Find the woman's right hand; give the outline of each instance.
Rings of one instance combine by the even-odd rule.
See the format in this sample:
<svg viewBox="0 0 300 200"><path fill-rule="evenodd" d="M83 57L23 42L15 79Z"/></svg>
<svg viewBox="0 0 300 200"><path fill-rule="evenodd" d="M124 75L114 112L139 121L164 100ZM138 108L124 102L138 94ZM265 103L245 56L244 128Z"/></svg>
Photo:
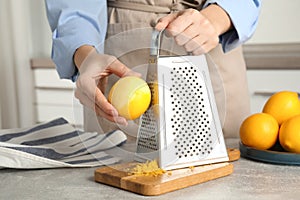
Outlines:
<svg viewBox="0 0 300 200"><path fill-rule="evenodd" d="M104 94L105 88L107 83L107 79L110 74L114 74L120 77L122 77L130 75L139 76L139 74L131 70L122 63L116 58L110 55L102 54L97 53L93 46L82 46L78 48L74 55L74 61L79 71L79 76L76 82L76 86L75 97L78 98L81 103L82 104L94 110L96 114L105 118L110 121L115 122L122 125L128 125L127 120L123 117L119 116L117 111L108 101Z"/></svg>

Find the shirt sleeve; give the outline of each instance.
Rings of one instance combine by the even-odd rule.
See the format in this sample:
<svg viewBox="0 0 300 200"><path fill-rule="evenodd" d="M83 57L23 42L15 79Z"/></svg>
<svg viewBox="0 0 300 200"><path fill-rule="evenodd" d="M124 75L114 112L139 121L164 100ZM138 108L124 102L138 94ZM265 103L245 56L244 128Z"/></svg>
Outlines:
<svg viewBox="0 0 300 200"><path fill-rule="evenodd" d="M249 39L250 39L256 29L261 6L261 0L242 0L244 1L238 0L239 1L233 0L207 0L204 6L205 7L211 4L216 4L223 8L227 13L231 19L233 25L233 29L225 33L220 36L220 42L222 45L224 52L227 52L240 45L244 43Z"/></svg>
<svg viewBox="0 0 300 200"><path fill-rule="evenodd" d="M52 31L52 50L51 57L55 64L60 78L64 78L76 80L78 72L73 61L73 55L77 48L83 45L90 45L95 47L98 52L103 52L103 43L106 35L107 19L107 6L105 0L45 0L48 20Z"/></svg>

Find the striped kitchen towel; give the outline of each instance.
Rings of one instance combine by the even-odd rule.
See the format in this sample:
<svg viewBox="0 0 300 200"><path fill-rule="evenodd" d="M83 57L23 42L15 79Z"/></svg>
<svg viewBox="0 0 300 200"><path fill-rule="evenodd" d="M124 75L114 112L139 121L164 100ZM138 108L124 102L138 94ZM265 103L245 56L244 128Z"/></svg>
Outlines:
<svg viewBox="0 0 300 200"><path fill-rule="evenodd" d="M89 167L113 164L118 162L121 160L114 156L109 155L104 151L119 146L126 142L126 136L122 131L118 130L105 134L99 134L96 132L83 132L76 129L63 118L59 118L48 122L39 124L29 128L11 129L0 130L0 168L13 168L28 169L47 168L70 167Z"/></svg>

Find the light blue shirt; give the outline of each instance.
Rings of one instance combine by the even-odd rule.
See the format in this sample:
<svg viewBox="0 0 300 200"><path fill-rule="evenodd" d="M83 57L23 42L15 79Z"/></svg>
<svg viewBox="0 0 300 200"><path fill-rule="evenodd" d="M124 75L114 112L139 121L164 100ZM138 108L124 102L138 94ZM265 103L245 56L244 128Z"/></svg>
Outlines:
<svg viewBox="0 0 300 200"><path fill-rule="evenodd" d="M90 45L96 47L98 52L103 52L103 49L98 45L104 42L107 28L107 4L106 0L45 0L48 20L53 33L52 54L52 58L56 65L60 78L66 78L75 81L78 73L73 61L73 55L77 48L83 45ZM223 8L230 17L234 28L231 30L220 36L220 42L225 52L229 51L247 41L253 34L256 28L261 5L261 0L245 0L241 1L231 0L208 0L203 7L205 7L213 3L217 4Z"/></svg>

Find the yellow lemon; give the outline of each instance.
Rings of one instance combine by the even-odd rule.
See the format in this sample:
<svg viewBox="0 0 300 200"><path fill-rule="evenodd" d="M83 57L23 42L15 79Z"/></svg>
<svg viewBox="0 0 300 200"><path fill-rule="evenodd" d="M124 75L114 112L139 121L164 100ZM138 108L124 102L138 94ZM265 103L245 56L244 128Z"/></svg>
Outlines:
<svg viewBox="0 0 300 200"><path fill-rule="evenodd" d="M282 124L280 128L279 135L279 141L282 147L287 151L296 153L300 153L300 114L289 119Z"/></svg>
<svg viewBox="0 0 300 200"><path fill-rule="evenodd" d="M147 109L150 103L151 99L151 92L149 87L147 83L142 79L137 77L132 76L128 76L120 79L114 84L109 93L108 100L117 110L119 115L129 120L133 120L141 116Z"/></svg>
<svg viewBox="0 0 300 200"><path fill-rule="evenodd" d="M300 114L300 103L297 92L287 91L282 91L276 93L271 96L265 104L263 110L264 113L266 113L270 114L277 120L279 125L280 125L286 120L296 115Z"/></svg>
<svg viewBox="0 0 300 200"><path fill-rule="evenodd" d="M151 108L154 115L154 116L158 118L159 116L159 112L160 108L159 103L159 98L158 94L159 86L156 80L155 82L149 83L150 89L151 87L152 100L151 104L152 106Z"/></svg>
<svg viewBox="0 0 300 200"><path fill-rule="evenodd" d="M261 150L265 150L270 148L271 147L276 143L278 135L279 126L275 118L272 116L268 114L264 113L257 113L252 115L251 115L242 122L240 129L240 138L243 144L247 146L253 147Z"/></svg>

